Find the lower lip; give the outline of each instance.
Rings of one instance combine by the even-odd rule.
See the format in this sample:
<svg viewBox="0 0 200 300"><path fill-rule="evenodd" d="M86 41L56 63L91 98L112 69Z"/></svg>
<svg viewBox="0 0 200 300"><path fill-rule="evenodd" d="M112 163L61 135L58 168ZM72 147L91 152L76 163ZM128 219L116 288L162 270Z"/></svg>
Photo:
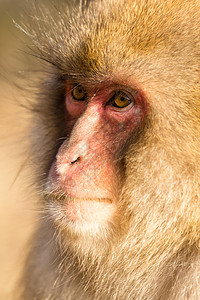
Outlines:
<svg viewBox="0 0 200 300"><path fill-rule="evenodd" d="M65 207L65 211L67 219L74 223L103 223L110 220L112 217L115 211L115 205L108 199L79 199L75 198L77 199L73 199L68 203L67 203Z"/></svg>

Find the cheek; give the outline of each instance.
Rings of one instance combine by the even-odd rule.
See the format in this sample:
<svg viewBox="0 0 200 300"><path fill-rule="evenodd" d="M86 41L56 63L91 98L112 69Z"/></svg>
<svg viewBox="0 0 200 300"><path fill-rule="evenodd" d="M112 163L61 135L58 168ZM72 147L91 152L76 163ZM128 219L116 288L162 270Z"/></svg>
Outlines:
<svg viewBox="0 0 200 300"><path fill-rule="evenodd" d="M71 93L68 92L66 96L65 101L66 110L70 118L75 119L79 118L83 113L86 108L87 104L87 102L85 101L77 101L72 98Z"/></svg>

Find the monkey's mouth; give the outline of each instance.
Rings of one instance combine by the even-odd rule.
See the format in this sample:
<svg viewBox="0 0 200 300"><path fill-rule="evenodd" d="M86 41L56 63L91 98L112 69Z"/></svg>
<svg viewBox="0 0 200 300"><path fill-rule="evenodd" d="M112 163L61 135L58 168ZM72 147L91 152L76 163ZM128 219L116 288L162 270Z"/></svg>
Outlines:
<svg viewBox="0 0 200 300"><path fill-rule="evenodd" d="M97 224L98 223L104 223L110 220L115 213L116 209L116 205L115 205L114 201L108 198L79 198L67 196L60 196L57 194L51 194L51 199L54 201L59 202L59 206L62 208L62 212L66 218L69 222L78 224L89 223Z"/></svg>
<svg viewBox="0 0 200 300"><path fill-rule="evenodd" d="M73 222L80 223L88 222L97 223L106 222L111 217L114 212L115 208L113 202L109 199L99 199L101 198L93 199L87 199L73 198L75 199L70 199L70 201L65 205L65 209L66 215L69 220Z"/></svg>

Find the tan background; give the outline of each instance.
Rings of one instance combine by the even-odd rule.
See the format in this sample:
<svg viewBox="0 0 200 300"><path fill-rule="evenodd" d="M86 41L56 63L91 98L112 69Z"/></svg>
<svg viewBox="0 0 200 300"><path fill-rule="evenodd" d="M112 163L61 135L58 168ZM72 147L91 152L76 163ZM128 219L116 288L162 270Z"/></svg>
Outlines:
<svg viewBox="0 0 200 300"><path fill-rule="evenodd" d="M6 0L4 1L0 0L0 300L15 299L13 294L10 298L10 293L18 276L26 251L28 241L33 228L34 220L36 220L36 215L32 197L27 187L28 183L27 178L29 173L20 172L26 159L26 166L30 163L28 159L24 136L26 131L28 119L25 112L18 104L24 96L15 86L12 82L16 77L12 75L23 67L17 58L19 53L19 49L23 47L23 39L21 34L16 33L16 29L12 22L12 18L17 19L20 11L19 2Z"/></svg>

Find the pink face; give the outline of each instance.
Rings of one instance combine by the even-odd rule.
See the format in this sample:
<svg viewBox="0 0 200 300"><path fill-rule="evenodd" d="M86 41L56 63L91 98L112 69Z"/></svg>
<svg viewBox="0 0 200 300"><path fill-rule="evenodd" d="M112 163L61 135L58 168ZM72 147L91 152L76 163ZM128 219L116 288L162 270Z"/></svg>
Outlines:
<svg viewBox="0 0 200 300"><path fill-rule="evenodd" d="M69 222L79 224L100 224L111 220L114 216L117 210L119 193L123 180L122 175L119 171L119 163L124 145L143 120L146 114L146 104L142 95L139 91L134 90L114 84L107 86L99 86L88 91L82 84L73 84L67 82L65 103L66 111L66 127L70 132L70 137L63 142L50 169L47 190L59 199L59 195L66 197L64 205L65 216Z"/></svg>

